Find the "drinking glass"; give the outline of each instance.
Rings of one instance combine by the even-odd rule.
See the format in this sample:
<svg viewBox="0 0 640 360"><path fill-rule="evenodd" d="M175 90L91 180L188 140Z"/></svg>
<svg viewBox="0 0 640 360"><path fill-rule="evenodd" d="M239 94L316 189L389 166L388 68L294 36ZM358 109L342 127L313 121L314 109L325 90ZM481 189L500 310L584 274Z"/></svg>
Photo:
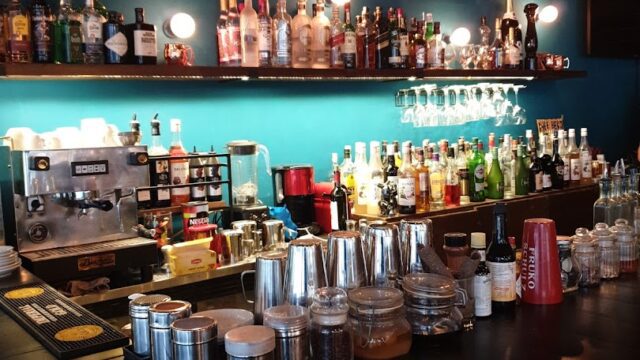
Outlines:
<svg viewBox="0 0 640 360"><path fill-rule="evenodd" d="M447 45L444 50L444 60L446 69L451 69L454 67L452 66L455 61L457 56L456 47L455 45L451 44L447 44Z"/></svg>
<svg viewBox="0 0 640 360"><path fill-rule="evenodd" d="M475 56L475 49L474 45L469 44L469 45L462 46L459 52L459 63L461 64L462 68L466 70L470 69L470 66Z"/></svg>

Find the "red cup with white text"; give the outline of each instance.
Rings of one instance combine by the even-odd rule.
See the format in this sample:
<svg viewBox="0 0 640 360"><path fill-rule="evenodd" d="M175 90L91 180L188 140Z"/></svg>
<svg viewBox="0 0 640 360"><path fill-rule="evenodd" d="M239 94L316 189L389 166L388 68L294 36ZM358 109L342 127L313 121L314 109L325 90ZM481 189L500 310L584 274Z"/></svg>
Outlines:
<svg viewBox="0 0 640 360"><path fill-rule="evenodd" d="M563 298L560 267L557 246L556 226L554 220L541 218L526 219L524 225L522 243L521 284L522 299L523 303L544 305L561 303Z"/></svg>

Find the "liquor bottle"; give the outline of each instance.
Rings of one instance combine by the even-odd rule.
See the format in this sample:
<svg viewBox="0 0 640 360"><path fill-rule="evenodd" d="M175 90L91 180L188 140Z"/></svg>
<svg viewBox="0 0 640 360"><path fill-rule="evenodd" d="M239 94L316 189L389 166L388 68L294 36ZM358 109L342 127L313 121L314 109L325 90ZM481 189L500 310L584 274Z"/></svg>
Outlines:
<svg viewBox="0 0 640 360"><path fill-rule="evenodd" d="M538 40L536 28L535 24L536 20L536 12L538 8L538 5L534 3L530 3L525 6L524 11L526 15L527 19L527 28L525 40L524 45L525 51L526 57L525 55L524 66L525 70L536 70L537 66L537 60Z"/></svg>
<svg viewBox="0 0 640 360"><path fill-rule="evenodd" d="M518 145L517 150L516 162L515 171L515 195L518 196L527 195L529 192L529 168L526 164L525 157L526 159L526 149L524 145Z"/></svg>
<svg viewBox="0 0 640 360"><path fill-rule="evenodd" d="M481 38L481 46L486 47L488 48L490 45L490 41L491 29L487 24L487 20L486 16L481 16L479 31Z"/></svg>
<svg viewBox="0 0 640 360"><path fill-rule="evenodd" d="M475 272L473 285L475 300L475 317L485 318L491 315L492 295L492 288L491 273L489 268L486 263L486 237L485 233L479 233L475 232L471 234L471 243L472 253L478 254L480 262L477 267Z"/></svg>
<svg viewBox="0 0 640 360"><path fill-rule="evenodd" d="M590 184L593 182L592 177L592 162L593 158L591 150L589 146L587 138L588 134L587 128L581 128L581 138L579 150L580 155L581 173L581 183L586 184Z"/></svg>
<svg viewBox="0 0 640 360"><path fill-rule="evenodd" d="M376 42L375 29L371 21L368 7L364 6L362 10L361 21L357 31L357 40L358 44L357 49L357 64L359 69L375 69L376 65Z"/></svg>
<svg viewBox="0 0 640 360"><path fill-rule="evenodd" d="M570 174L571 172L570 181L571 185L579 184L581 180L582 172L582 168L580 151L576 145L575 134L575 129L569 129L568 146L567 152L569 153L570 165Z"/></svg>
<svg viewBox="0 0 640 360"><path fill-rule="evenodd" d="M534 193L543 191L543 171L541 159L537 155L535 148L530 152L529 178L529 192Z"/></svg>
<svg viewBox="0 0 640 360"><path fill-rule="evenodd" d="M553 163L553 159L551 155L547 150L546 141L546 135L542 134L540 137L540 144L541 148L540 155L540 164L542 168L542 190L547 191L551 190L553 186L553 179L556 173Z"/></svg>
<svg viewBox="0 0 640 360"><path fill-rule="evenodd" d="M242 58L241 41L240 18L237 5L237 0L229 0L229 7L227 15L226 28L226 34L227 38L226 43L227 49L226 53L228 58L226 65L230 67L237 67L241 66Z"/></svg>
<svg viewBox="0 0 640 360"><path fill-rule="evenodd" d="M48 63L52 62L53 56L53 27L51 9L45 0L33 0L30 11L31 13L31 31L33 43L33 61L37 63Z"/></svg>
<svg viewBox="0 0 640 360"><path fill-rule="evenodd" d="M448 158L445 177L445 206L460 206L460 197L461 191L457 166L454 157L455 154L453 146L448 151Z"/></svg>
<svg viewBox="0 0 640 360"><path fill-rule="evenodd" d="M357 36L356 29L351 22L350 2L346 2L344 6L345 13L344 14L344 27L343 31L344 35L344 43L341 49L342 53L342 60L345 69L355 69L357 65Z"/></svg>
<svg viewBox="0 0 640 360"><path fill-rule="evenodd" d="M158 187L168 186L171 185L170 166L168 160L156 160L150 162L150 182L151 186ZM157 114L151 121L151 133L152 143L148 150L149 156L165 156L169 155L169 151L163 146L161 141L160 122L157 118ZM171 204L171 191L168 189L163 189L159 188L151 191L151 206L155 208L164 207L169 207Z"/></svg>
<svg viewBox="0 0 640 360"><path fill-rule="evenodd" d="M417 69L423 69L426 67L427 55L427 49L426 44L423 33L423 22L419 21L418 24L418 31L416 31L413 38L413 42L411 46L410 55L410 67Z"/></svg>
<svg viewBox="0 0 640 360"><path fill-rule="evenodd" d="M5 31L7 52L6 55L6 61L9 63L28 63L32 62L32 47L31 40L32 36L31 31L30 18L27 10L22 7L20 0L12 0L7 7L5 18Z"/></svg>
<svg viewBox="0 0 640 360"><path fill-rule="evenodd" d="M376 141L370 141L370 155L368 168L370 172L369 185L369 197L367 205L367 214L372 215L379 215L380 211L379 206L379 202L381 199L381 190L378 185L383 183L384 177L384 170L380 158L380 142Z"/></svg>
<svg viewBox="0 0 640 360"><path fill-rule="evenodd" d="M399 24L399 18L396 11L392 8L390 8L388 13L389 23L389 35L390 43L388 63L390 68L402 68L402 54L401 51L403 38ZM400 15L402 15L402 9L397 9L400 11Z"/></svg>
<svg viewBox="0 0 640 360"><path fill-rule="evenodd" d="M491 46L491 62L492 60L491 68L496 69L501 69L504 67L505 53L504 43L502 39L501 24L502 20L498 17L495 22L495 36L493 44Z"/></svg>
<svg viewBox="0 0 640 360"><path fill-rule="evenodd" d="M533 156L537 157L537 153L533 154L532 153L532 152L536 152L536 147L535 140L533 136L532 130L526 130L525 136L526 138L526 147L527 145L526 153L527 157L526 159L526 163L528 167L531 165L531 161L530 161L532 157Z"/></svg>
<svg viewBox="0 0 640 360"><path fill-rule="evenodd" d="M292 44L293 66L295 68L311 68L311 42L312 36L311 23L311 19L306 12L306 0L298 0L298 14L293 18L292 25Z"/></svg>
<svg viewBox="0 0 640 360"><path fill-rule="evenodd" d="M347 144L344 148L343 157L343 161L340 165L341 180L341 184L347 188L349 198L350 202L354 202L356 194L355 188L354 169L354 165L351 159L351 146Z"/></svg>
<svg viewBox="0 0 640 360"><path fill-rule="evenodd" d="M416 205L416 212L421 213L428 212L430 208L430 197L429 193L430 177L429 169L424 163L424 152L423 148L418 148L416 152L417 154L417 165L415 168L418 178L417 182Z"/></svg>
<svg viewBox="0 0 640 360"><path fill-rule="evenodd" d="M492 199L504 199L504 185L505 179L502 171L500 168L500 164L498 156L497 148L493 148L492 151L493 156L491 169L489 172L487 179L487 191L486 189L487 198Z"/></svg>
<svg viewBox="0 0 640 360"><path fill-rule="evenodd" d="M433 153L431 161L429 168L429 181L430 209L441 209L444 207L445 189L445 169L442 168L439 158L440 155L437 153Z"/></svg>
<svg viewBox="0 0 640 360"><path fill-rule="evenodd" d="M84 64L100 64L104 63L102 28L101 16L96 11L94 7L94 0L86 0L83 12L82 32L83 38L83 44Z"/></svg>
<svg viewBox="0 0 640 360"><path fill-rule="evenodd" d="M390 36L388 22L384 17L381 7L377 6L375 10L375 19L374 23L375 33L375 41L376 69L384 69L389 67L390 45Z"/></svg>
<svg viewBox="0 0 640 360"><path fill-rule="evenodd" d="M347 230L346 222L348 218L348 195L341 183L341 176L339 166L334 166L334 173L333 180L334 186L330 196L331 231Z"/></svg>
<svg viewBox="0 0 640 360"><path fill-rule="evenodd" d="M552 189L563 189L564 185L564 177L565 165L563 160L559 153L559 144L560 140L558 136L553 139L553 150L552 165L555 170L555 174L552 178ZM560 131L557 132L560 133Z"/></svg>
<svg viewBox="0 0 640 360"><path fill-rule="evenodd" d="M394 147L395 160L395 164L398 168L402 166L402 155L400 152L400 146L399 141L395 140L392 143Z"/></svg>
<svg viewBox="0 0 640 360"><path fill-rule="evenodd" d="M493 237L487 251L487 264L492 275L492 312L496 313L515 310L516 296L515 286L516 284L516 260L514 252L507 240L506 231L506 203L499 202L495 205L494 212L494 216Z"/></svg>
<svg viewBox="0 0 640 360"><path fill-rule="evenodd" d="M568 149L568 146L566 142L566 132L563 130L558 130L558 153L562 160L564 164L563 177L564 187L569 186L571 177L570 156Z"/></svg>
<svg viewBox="0 0 640 360"><path fill-rule="evenodd" d="M311 39L311 54L312 68L322 69L330 67L330 43L331 25L329 20L325 14L324 0L317 0L316 6L317 12L316 16L311 21L312 38Z"/></svg>
<svg viewBox="0 0 640 360"><path fill-rule="evenodd" d="M269 5L268 0L258 0L259 7L258 14L258 47L259 67L270 67L273 53L272 49L273 45L272 34L272 20L269 14Z"/></svg>
<svg viewBox="0 0 640 360"><path fill-rule="evenodd" d="M486 194L485 191L485 160L481 153L481 143L476 140L473 145L473 156L469 159L467 168L469 169L470 183L470 202L480 202L485 201Z"/></svg>
<svg viewBox="0 0 640 360"><path fill-rule="evenodd" d="M171 185L184 185L188 184L189 178L189 161L186 159L178 159L174 160L170 160L170 167ZM171 119L170 121L172 136L172 142L169 151L171 157L183 157L187 155L181 140L181 120L177 119ZM189 187L171 188L171 206L177 206L190 201L190 191Z"/></svg>
<svg viewBox="0 0 640 360"><path fill-rule="evenodd" d="M245 0L244 2L245 6L240 15L241 50L242 54L241 67L258 67L259 63L258 34L258 16L252 5L253 0Z"/></svg>
<svg viewBox="0 0 640 360"><path fill-rule="evenodd" d="M513 0L507 0L506 11L503 17L501 26L502 36L503 36L502 40L505 44L507 42L507 38L510 33L509 29L513 29L514 34L513 37L513 44L517 49L517 54L512 54L516 57L514 60L519 66L522 61L522 56L520 50L522 47L522 33L520 29L518 20L514 11Z"/></svg>
<svg viewBox="0 0 640 360"><path fill-rule="evenodd" d="M129 24L131 34L130 35L132 47L131 55L131 61L133 64L144 65L153 65L157 64L157 42L156 29L155 25L145 23L144 18L144 8L135 8L135 23L130 25Z"/></svg>
<svg viewBox="0 0 640 360"><path fill-rule="evenodd" d="M380 153L381 162L382 164L384 169L386 169L388 165L388 157L387 153L388 146L389 144L387 140L383 140L382 142L381 149L381 155Z"/></svg>
<svg viewBox="0 0 640 360"><path fill-rule="evenodd" d="M400 46L399 50L400 54L400 68L409 68L410 48L412 39L409 35L407 30L405 17L404 16L404 12L402 8L397 8L398 30L398 36L400 40Z"/></svg>
<svg viewBox="0 0 640 360"><path fill-rule="evenodd" d="M110 11L108 21L103 26L103 39L105 39L104 58L105 64L123 64L127 62L127 55L129 48L124 23L124 18L123 14L115 11Z"/></svg>
<svg viewBox="0 0 640 360"><path fill-rule="evenodd" d="M343 57L342 58L343 51L342 49L344 45L345 41L345 29L344 25L340 19L339 12L339 6L336 4L332 4L332 17L330 22L331 26L330 47L330 67L339 69L344 68Z"/></svg>
<svg viewBox="0 0 640 360"><path fill-rule="evenodd" d="M229 0L220 0L220 15L216 25L217 36L218 66L223 67L227 66L229 61L229 46L228 41L229 39L227 30L228 14L228 4Z"/></svg>
<svg viewBox="0 0 640 360"><path fill-rule="evenodd" d="M200 158L193 158L189 159L189 184L203 183L206 181L205 170L205 166L207 158L202 157ZM206 186L204 185L192 186L189 187L190 191L190 201L205 201L207 192L206 191ZM193 152L189 155L206 155L206 153L198 153L196 148L194 145Z"/></svg>
<svg viewBox="0 0 640 360"><path fill-rule="evenodd" d="M515 173L514 170L515 160L513 156L512 145L511 138L509 134L505 134L503 144L499 156L501 169L503 174L504 180L504 194L505 198L512 198L514 194Z"/></svg>
<svg viewBox="0 0 640 360"><path fill-rule="evenodd" d="M4 3L0 7L0 63L6 63L6 57L7 47L6 42L7 40L5 19L6 7Z"/></svg>
<svg viewBox="0 0 640 360"><path fill-rule="evenodd" d="M615 220L613 212L614 203L611 198L611 179L604 177L599 181L600 192L600 196L596 201L593 206L593 225L602 222L608 224L612 224Z"/></svg>
<svg viewBox="0 0 640 360"><path fill-rule="evenodd" d="M491 170L491 167L493 163L493 150L495 147L495 135L492 131L488 137L488 150L486 154L485 155L485 163L487 166L486 171L487 175Z"/></svg>
<svg viewBox="0 0 640 360"><path fill-rule="evenodd" d="M371 177L371 172L366 160L366 144L362 142L357 142L355 145L356 154L355 152L354 174L355 186L356 191L355 195L355 199L353 207L353 212L359 214L367 214L367 209L370 179Z"/></svg>
<svg viewBox="0 0 640 360"><path fill-rule="evenodd" d="M54 31L54 46L53 61L56 63L83 63L81 22L79 21L78 16L71 7L71 0L61 0L58 13L53 25Z"/></svg>
<svg viewBox="0 0 640 360"><path fill-rule="evenodd" d="M417 190L416 177L416 172L412 165L411 156L411 147L410 143L405 143L403 147L403 161L402 165L398 171L398 210L400 214L416 214L416 196Z"/></svg>
<svg viewBox="0 0 640 360"><path fill-rule="evenodd" d="M445 45L442 40L442 36L440 32L440 22L435 22L433 28L434 30L433 35L429 41L427 41L427 67L431 69L445 69L444 57Z"/></svg>
<svg viewBox="0 0 640 360"><path fill-rule="evenodd" d="M386 152L387 154L387 162L386 160L387 165L385 168L385 177L384 181L387 183L392 183L396 185L396 189L398 184L398 168L395 164L395 153L393 144L388 144Z"/></svg>
<svg viewBox="0 0 640 360"><path fill-rule="evenodd" d="M505 55L504 68L509 69L520 69L520 49L518 48L515 36L515 29L509 27L509 31L506 43L505 50Z"/></svg>
<svg viewBox="0 0 640 360"><path fill-rule="evenodd" d="M216 156L209 156L205 162L204 170L205 170L205 182L222 181L221 170L220 165ZM207 196L207 201L211 202L222 201L222 184L211 184L207 186L206 194ZM212 145L209 152L210 155L217 155Z"/></svg>

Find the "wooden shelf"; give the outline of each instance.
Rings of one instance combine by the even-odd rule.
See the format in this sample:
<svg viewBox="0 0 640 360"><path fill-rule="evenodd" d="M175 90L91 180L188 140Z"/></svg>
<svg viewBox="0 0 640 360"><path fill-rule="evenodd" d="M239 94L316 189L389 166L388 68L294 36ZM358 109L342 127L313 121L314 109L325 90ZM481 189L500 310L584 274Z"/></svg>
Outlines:
<svg viewBox="0 0 640 360"><path fill-rule="evenodd" d="M164 65L73 65L41 64L0 64L0 79L11 80L163 80L186 81L198 80L211 81L257 80L264 81L401 81L409 80L440 81L502 81L559 80L586 77L587 73L583 71L537 71L515 70L431 70L397 69L372 70L362 69L353 70L339 69L294 69L272 68L231 68L204 66L185 67Z"/></svg>
<svg viewBox="0 0 640 360"><path fill-rule="evenodd" d="M148 214L166 213L170 212L172 214L178 214L182 212L182 206L172 206L170 207L159 208L143 209L138 209L138 217ZM215 202L209 202L209 210L211 211L228 209L228 205L223 201L219 201Z"/></svg>

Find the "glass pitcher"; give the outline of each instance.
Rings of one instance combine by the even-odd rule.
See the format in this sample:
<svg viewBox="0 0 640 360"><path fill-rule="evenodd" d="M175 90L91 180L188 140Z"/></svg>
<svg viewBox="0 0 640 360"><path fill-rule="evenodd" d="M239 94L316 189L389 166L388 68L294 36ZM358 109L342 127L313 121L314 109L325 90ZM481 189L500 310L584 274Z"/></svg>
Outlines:
<svg viewBox="0 0 640 360"><path fill-rule="evenodd" d="M268 149L265 146L252 141L244 140L238 140L227 143L227 149L230 155L232 181L233 205L242 207L255 205L259 203L258 196L258 176L257 172L258 164L258 153L261 153L264 157L267 172L270 177L271 175L270 158Z"/></svg>

